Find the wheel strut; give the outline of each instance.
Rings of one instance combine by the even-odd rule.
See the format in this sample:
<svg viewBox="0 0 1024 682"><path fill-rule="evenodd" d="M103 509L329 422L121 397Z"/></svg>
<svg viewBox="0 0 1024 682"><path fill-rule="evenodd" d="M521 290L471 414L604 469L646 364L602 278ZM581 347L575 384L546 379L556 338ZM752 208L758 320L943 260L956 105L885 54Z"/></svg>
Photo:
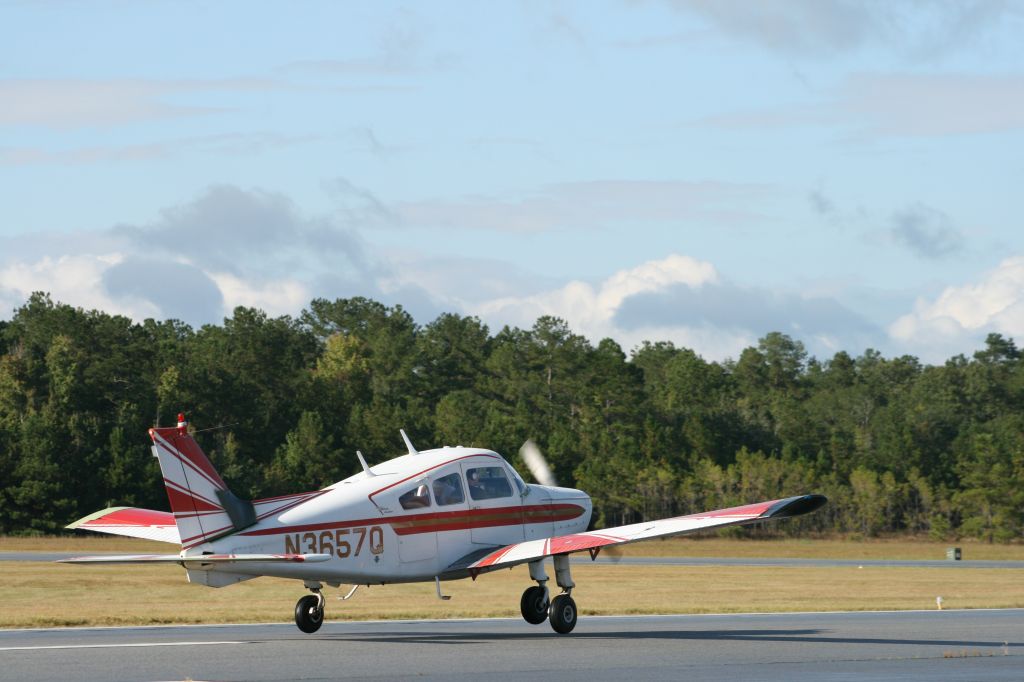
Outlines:
<svg viewBox="0 0 1024 682"><path fill-rule="evenodd" d="M539 587L543 589L546 603L550 603L550 594L547 585L549 578L545 570L543 558L528 563L531 579L537 582Z"/></svg>
<svg viewBox="0 0 1024 682"><path fill-rule="evenodd" d="M568 555L563 554L553 556L557 585L562 588L562 594L552 599L549 608L549 622L552 628L559 634L567 634L573 630L577 621L577 609L571 593L576 584L572 580Z"/></svg>
<svg viewBox="0 0 1024 682"><path fill-rule="evenodd" d="M303 584L317 597L317 602L316 609L319 611L324 611L326 600L322 593L322 584L318 582L313 583L307 582Z"/></svg>
<svg viewBox="0 0 1024 682"><path fill-rule="evenodd" d="M562 594L571 595L572 589L576 586L571 576L569 556L565 554L553 556L556 578L556 582L558 586L562 588Z"/></svg>
<svg viewBox="0 0 1024 682"><path fill-rule="evenodd" d="M295 621L300 630L310 634L317 631L323 623L324 615L325 599L322 593L322 585L318 582L306 582L305 586L313 593L299 599L295 608Z"/></svg>

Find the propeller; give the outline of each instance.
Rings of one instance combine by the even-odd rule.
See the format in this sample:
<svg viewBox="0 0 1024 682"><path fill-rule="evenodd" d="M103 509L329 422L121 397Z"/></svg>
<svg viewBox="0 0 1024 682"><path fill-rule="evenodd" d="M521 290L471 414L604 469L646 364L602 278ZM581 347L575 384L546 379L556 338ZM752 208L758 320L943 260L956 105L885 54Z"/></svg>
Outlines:
<svg viewBox="0 0 1024 682"><path fill-rule="evenodd" d="M520 448L519 453L530 472L536 481L545 486L557 487L558 483L551 469L536 443L532 439L528 439Z"/></svg>
<svg viewBox="0 0 1024 682"><path fill-rule="evenodd" d="M520 448L519 453L530 472L536 481L542 485L554 487L558 486L557 480L552 471L546 459L537 445L532 439L528 439ZM611 562L616 563L622 558L622 553L620 548L616 546L604 547L602 552Z"/></svg>

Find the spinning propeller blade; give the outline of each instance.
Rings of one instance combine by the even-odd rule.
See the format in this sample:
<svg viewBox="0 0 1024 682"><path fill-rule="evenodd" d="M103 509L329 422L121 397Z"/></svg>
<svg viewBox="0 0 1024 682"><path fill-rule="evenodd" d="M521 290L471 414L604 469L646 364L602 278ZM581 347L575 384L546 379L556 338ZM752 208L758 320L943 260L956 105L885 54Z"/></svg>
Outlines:
<svg viewBox="0 0 1024 682"><path fill-rule="evenodd" d="M519 452L524 462L536 481L542 485L556 487L558 483L547 462L536 443L529 438L519 450Z"/></svg>
<svg viewBox="0 0 1024 682"><path fill-rule="evenodd" d="M532 439L528 439L519 450L520 455L534 478L538 482L543 485L557 487L558 483L546 459L537 445ZM602 547L602 554L608 558L611 562L616 563L622 558L623 554L621 548L617 546Z"/></svg>

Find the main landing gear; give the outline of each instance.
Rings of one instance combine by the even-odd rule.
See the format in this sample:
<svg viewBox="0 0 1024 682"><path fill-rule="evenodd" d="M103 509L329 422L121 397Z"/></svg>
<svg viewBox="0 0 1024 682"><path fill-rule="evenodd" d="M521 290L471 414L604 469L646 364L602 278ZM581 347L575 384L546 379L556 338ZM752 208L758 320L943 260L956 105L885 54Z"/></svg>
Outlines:
<svg viewBox="0 0 1024 682"><path fill-rule="evenodd" d="M570 572L568 555L555 555L554 560L557 585L563 589L563 593L550 600L546 583L549 579L545 571L542 559L529 563L530 577L539 584L524 591L520 605L523 618L530 624L539 624L548 619L554 631L565 635L574 629L577 619L577 607L570 595L574 585Z"/></svg>
<svg viewBox="0 0 1024 682"><path fill-rule="evenodd" d="M295 609L295 622L299 629L306 633L314 633L322 626L324 615L325 599L321 591L322 587L320 583L306 583L307 588L314 594L305 596L298 600Z"/></svg>

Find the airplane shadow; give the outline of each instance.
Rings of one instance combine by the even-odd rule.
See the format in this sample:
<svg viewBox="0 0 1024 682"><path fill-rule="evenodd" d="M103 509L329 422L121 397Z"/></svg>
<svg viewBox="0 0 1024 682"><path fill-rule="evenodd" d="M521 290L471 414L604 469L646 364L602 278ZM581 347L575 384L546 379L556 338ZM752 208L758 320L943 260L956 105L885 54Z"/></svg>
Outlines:
<svg viewBox="0 0 1024 682"><path fill-rule="evenodd" d="M1004 647L1017 649L1024 648L1024 642L986 641L962 639L953 640L886 637L857 637L829 636L829 630L813 629L764 629L760 630L649 630L610 632L575 632L564 639L594 641L604 640L611 641L668 640L693 641L738 641L786 643L892 645L936 646L963 648ZM518 633L453 633L449 631L421 632L402 634L379 632L349 633L342 635L321 635L318 639L322 641L352 642L353 640L392 644L471 644L542 640L563 641L564 637L551 633L548 627L537 631Z"/></svg>

